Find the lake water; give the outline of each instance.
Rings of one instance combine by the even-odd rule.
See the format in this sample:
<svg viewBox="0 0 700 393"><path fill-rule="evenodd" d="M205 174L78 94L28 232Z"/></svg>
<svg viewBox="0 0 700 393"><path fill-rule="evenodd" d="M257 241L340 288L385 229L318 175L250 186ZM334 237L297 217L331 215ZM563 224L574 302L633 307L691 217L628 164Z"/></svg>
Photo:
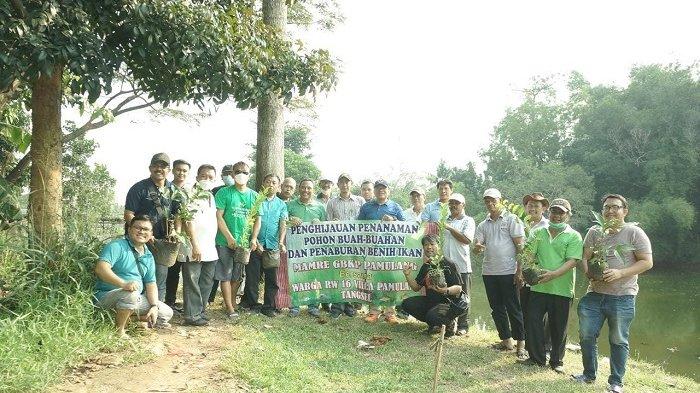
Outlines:
<svg viewBox="0 0 700 393"><path fill-rule="evenodd" d="M630 338L630 353L632 357L660 365L669 372L686 376L700 382L700 311L697 285L700 281L700 273L685 273L657 272L651 271L639 277L640 290L636 300L636 315L631 327ZM494 328L480 273L480 266L474 266L471 320L473 325ZM576 311L578 299L586 293L587 281L577 274L576 297L572 306L569 319L568 342L578 344L578 319ZM603 327L599 341L599 352L601 356L610 356L606 323Z"/></svg>

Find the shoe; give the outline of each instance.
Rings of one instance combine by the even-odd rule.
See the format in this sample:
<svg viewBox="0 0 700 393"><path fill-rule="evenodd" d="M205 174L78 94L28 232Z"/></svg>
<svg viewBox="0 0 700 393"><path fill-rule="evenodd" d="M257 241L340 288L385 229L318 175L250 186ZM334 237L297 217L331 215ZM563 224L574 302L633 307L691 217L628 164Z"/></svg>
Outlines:
<svg viewBox="0 0 700 393"><path fill-rule="evenodd" d="M208 324L209 323L205 320L201 318L200 319L192 320L187 320L183 323L186 325L193 326L207 326Z"/></svg>
<svg viewBox="0 0 700 393"><path fill-rule="evenodd" d="M289 315L291 317L297 317L299 315L300 311L300 309L295 307L294 308L290 308L288 316Z"/></svg>
<svg viewBox="0 0 700 393"><path fill-rule="evenodd" d="M468 330L463 328L461 328L457 330L456 335L459 336L467 336L468 334Z"/></svg>
<svg viewBox="0 0 700 393"><path fill-rule="evenodd" d="M200 315L200 319L202 319L208 322L209 320L210 322L211 318L205 314L203 313L201 314Z"/></svg>
<svg viewBox="0 0 700 393"><path fill-rule="evenodd" d="M545 366L544 364L540 364L536 362L532 359L530 358L522 359L518 358L517 360L516 358L516 363L526 366L536 366L544 368Z"/></svg>
<svg viewBox="0 0 700 393"><path fill-rule="evenodd" d="M347 305L344 309L344 314L349 317L354 317L356 314L357 313L355 309L351 305Z"/></svg>
<svg viewBox="0 0 700 393"><path fill-rule="evenodd" d="M399 324L399 320L398 319L395 315L391 314L392 315L385 316L385 321L390 324L393 325Z"/></svg>
<svg viewBox="0 0 700 393"><path fill-rule="evenodd" d="M273 318L277 316L275 310L268 308L263 308L265 309L261 309L260 313L265 316Z"/></svg>
<svg viewBox="0 0 700 393"><path fill-rule="evenodd" d="M508 346L501 341L500 341L491 345L491 348L496 350L503 351L512 351L514 348L514 346Z"/></svg>
<svg viewBox="0 0 700 393"><path fill-rule="evenodd" d="M321 305L321 309L324 311L329 312L330 310L330 304L328 303L322 303Z"/></svg>
<svg viewBox="0 0 700 393"><path fill-rule="evenodd" d="M166 322L158 322L154 327L157 329L169 329L173 326L170 323Z"/></svg>
<svg viewBox="0 0 700 393"><path fill-rule="evenodd" d="M516 350L516 357L519 359L528 359L529 357L529 355L527 351L523 348Z"/></svg>
<svg viewBox="0 0 700 393"><path fill-rule="evenodd" d="M319 317L320 315L320 311L319 309L314 307L315 308L310 307L309 309L308 307L308 314L314 317Z"/></svg>
<svg viewBox="0 0 700 393"><path fill-rule="evenodd" d="M378 320L378 314L369 314L368 316L364 318L364 321L368 323L376 323Z"/></svg>
<svg viewBox="0 0 700 393"><path fill-rule="evenodd" d="M591 379L586 376L582 374L578 375L571 375L571 378L576 382L580 383L593 384L595 381L595 379Z"/></svg>
<svg viewBox="0 0 700 393"><path fill-rule="evenodd" d="M338 320L340 317L342 313L338 311L334 310L330 312L330 318L332 318L334 320Z"/></svg>
<svg viewBox="0 0 700 393"><path fill-rule="evenodd" d="M235 320L239 318L240 316L238 312L234 311L227 314L229 320Z"/></svg>
<svg viewBox="0 0 700 393"><path fill-rule="evenodd" d="M607 388L607 392L618 393L622 393L623 391L623 387L619 385L615 384L609 384Z"/></svg>
<svg viewBox="0 0 700 393"><path fill-rule="evenodd" d="M558 365L558 366L551 367L552 370L559 374L564 374L565 372L564 367L562 365Z"/></svg>

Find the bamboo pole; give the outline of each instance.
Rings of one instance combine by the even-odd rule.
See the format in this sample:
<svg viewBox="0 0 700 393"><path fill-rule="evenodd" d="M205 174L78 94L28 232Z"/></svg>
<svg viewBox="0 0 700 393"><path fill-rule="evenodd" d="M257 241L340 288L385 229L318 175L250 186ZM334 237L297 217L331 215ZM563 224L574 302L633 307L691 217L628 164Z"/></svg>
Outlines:
<svg viewBox="0 0 700 393"><path fill-rule="evenodd" d="M437 341L437 345L436 352L437 352L435 365L435 369L433 383L431 392L435 393L436 391L437 385L440 371L443 348L445 336L446 326L441 324L441 331L439 339Z"/></svg>

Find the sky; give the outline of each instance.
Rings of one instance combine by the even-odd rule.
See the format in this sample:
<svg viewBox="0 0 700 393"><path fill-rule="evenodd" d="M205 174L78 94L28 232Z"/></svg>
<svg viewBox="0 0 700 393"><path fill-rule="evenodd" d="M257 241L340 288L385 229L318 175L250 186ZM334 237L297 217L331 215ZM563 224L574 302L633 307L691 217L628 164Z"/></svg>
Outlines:
<svg viewBox="0 0 700 393"><path fill-rule="evenodd" d="M390 180L403 176L432 174L441 160L457 167L473 161L480 163L479 150L488 146L490 134L509 108L517 106L533 76L579 72L592 83L625 86L630 69L636 64L679 62L686 65L700 59L698 49L700 2L660 1L496 1L492 2L383 0L338 0L347 21L331 32L310 31L303 34L310 46L329 49L341 62L341 72L336 90L316 97L318 120L312 135L312 154L323 175L333 178L346 171L356 179L384 177ZM87 134L100 144L93 161L105 164L117 181L116 200L122 205L130 185L148 176L150 156L164 150L173 159L184 158L196 167L206 162L217 166L246 159L256 136L256 111L239 111L232 102L211 110L211 114L196 124L168 118L152 119L144 110L118 117L115 123Z"/></svg>

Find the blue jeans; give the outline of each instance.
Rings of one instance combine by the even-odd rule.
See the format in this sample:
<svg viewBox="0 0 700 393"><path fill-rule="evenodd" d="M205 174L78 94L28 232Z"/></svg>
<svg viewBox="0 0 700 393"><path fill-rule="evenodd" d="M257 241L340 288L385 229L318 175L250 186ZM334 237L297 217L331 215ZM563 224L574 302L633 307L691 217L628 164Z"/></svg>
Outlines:
<svg viewBox="0 0 700 393"><path fill-rule="evenodd" d="M608 379L608 383L623 386L622 382L625 372L626 363L629 353L629 329L635 314L635 295L616 296L589 292L579 302L578 309L580 342L585 376L589 379L595 380L597 371L597 340L604 321L608 320L610 351L610 364L611 374Z"/></svg>

